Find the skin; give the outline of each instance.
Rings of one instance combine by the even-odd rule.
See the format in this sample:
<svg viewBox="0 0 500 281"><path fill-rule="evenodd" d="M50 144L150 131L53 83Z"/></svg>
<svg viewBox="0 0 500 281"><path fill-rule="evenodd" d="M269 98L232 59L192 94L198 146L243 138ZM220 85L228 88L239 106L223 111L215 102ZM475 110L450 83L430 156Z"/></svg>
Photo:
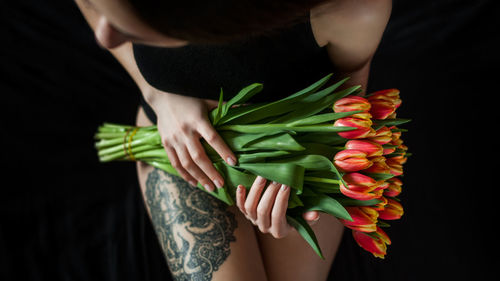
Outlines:
<svg viewBox="0 0 500 281"><path fill-rule="evenodd" d="M172 198L164 194L172 194L180 200L184 194L180 189L188 190L190 184L201 183L209 191L224 184L224 179L216 171L199 142L202 137L229 165L236 158L209 122L207 112L217 106L217 101L189 97L161 91L150 86L142 76L134 60L131 43L137 43L161 47L174 48L186 45L188 42L160 34L139 19L132 8L123 0L75 0L94 32L98 44L109 50L128 72L140 89L145 99L158 115L158 128L169 159L185 181L181 182L142 163L138 164L139 182L159 238L183 232L162 245L172 272L177 279L191 278L196 275L201 280L272 280L325 280L342 236L343 227L335 218L328 215L320 215L316 212L305 213L303 217L311 223L326 258L321 261L300 236L286 221L285 215L290 191L289 187L258 177L251 187L238 186L235 206L221 208L221 216L231 222L222 236L234 239L229 251L225 248L214 248L206 251L219 258L208 265L193 267L195 263L192 259L196 249L201 249L198 244L209 231L193 231L192 225L196 225L196 217L202 216L203 212L200 208L192 208L187 218L191 221L164 219L186 217L178 215L191 209L188 205L163 209L165 205L176 206L177 201L158 203L159 198ZM317 43L326 48L339 77L350 76L351 78L344 86L360 85L366 89L371 61L391 13L391 0L341 0L328 2L311 10L311 24ZM137 125L142 126L152 125L140 108L137 117ZM184 250L172 245L183 245L179 239L190 245ZM201 191L195 188L189 193L199 197ZM176 253L177 259L169 259L168 253ZM152 197L147 194L163 194L167 197ZM208 261L205 256L199 256L197 261ZM215 200L209 196L203 202ZM180 255L186 259L178 262Z"/></svg>

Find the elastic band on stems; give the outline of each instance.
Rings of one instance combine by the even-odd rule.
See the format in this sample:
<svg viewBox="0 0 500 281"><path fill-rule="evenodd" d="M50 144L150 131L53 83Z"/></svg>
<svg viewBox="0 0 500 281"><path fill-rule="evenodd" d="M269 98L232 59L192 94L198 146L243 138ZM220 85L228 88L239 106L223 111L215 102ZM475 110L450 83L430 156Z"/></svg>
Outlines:
<svg viewBox="0 0 500 281"><path fill-rule="evenodd" d="M125 156L132 161L135 161L135 158L132 151L132 145L131 145L134 135L137 133L138 129L136 126L131 133L132 128L129 128L126 132L124 138L123 144L123 148L125 153ZM128 140L127 142L127 138L128 136Z"/></svg>

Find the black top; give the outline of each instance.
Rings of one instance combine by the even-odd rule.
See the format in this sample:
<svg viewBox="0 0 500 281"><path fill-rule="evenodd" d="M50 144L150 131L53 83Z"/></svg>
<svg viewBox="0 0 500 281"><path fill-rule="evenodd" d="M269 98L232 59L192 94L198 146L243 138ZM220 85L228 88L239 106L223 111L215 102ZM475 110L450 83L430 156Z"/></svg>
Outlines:
<svg viewBox="0 0 500 281"><path fill-rule="evenodd" d="M134 55L138 66L142 74L148 83L158 89L167 92L208 99L218 100L221 86L224 94L224 100L228 100L244 87L256 82L263 83L263 90L251 98L250 102L258 102L273 101L292 94L310 85L333 71L333 65L329 59L325 48L318 45L312 32L308 14L306 20L271 35L263 35L235 43L220 45L189 45L178 48L163 48L140 45L133 45ZM141 103L149 119L156 124L156 114L143 99Z"/></svg>

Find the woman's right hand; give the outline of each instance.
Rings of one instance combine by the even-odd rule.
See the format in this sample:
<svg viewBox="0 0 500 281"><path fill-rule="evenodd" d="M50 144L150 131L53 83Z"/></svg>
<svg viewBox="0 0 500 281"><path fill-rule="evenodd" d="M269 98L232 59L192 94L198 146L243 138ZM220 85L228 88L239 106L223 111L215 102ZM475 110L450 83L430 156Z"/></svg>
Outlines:
<svg viewBox="0 0 500 281"><path fill-rule="evenodd" d="M209 192L213 191L215 187L221 188L224 184L224 179L218 172L207 155L199 139L202 138L215 150L225 162L231 165L236 165L236 157L212 125L208 117L208 112L218 105L218 101L179 95L160 91L151 87L147 92L143 92L144 96L155 112L157 116L157 125L161 138L162 142L172 166L178 171L182 178L195 187L199 181Z"/></svg>

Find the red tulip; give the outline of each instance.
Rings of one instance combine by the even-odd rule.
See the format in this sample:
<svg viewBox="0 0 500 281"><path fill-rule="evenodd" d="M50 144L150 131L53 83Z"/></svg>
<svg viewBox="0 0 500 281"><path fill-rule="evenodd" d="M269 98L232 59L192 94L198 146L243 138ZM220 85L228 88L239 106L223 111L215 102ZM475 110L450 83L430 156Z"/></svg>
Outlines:
<svg viewBox="0 0 500 281"><path fill-rule="evenodd" d="M384 210L385 206L388 202L387 198L386 198L383 196L381 196L381 197L377 199L382 201L378 203L373 207L373 208L378 211L380 211Z"/></svg>
<svg viewBox="0 0 500 281"><path fill-rule="evenodd" d="M335 121L334 126L339 127L351 127L358 128L350 131L340 132L338 133L341 137L349 139L353 139L364 138L374 131L371 127L372 123L371 120L366 120L357 118L349 117L345 117L347 118L342 118Z"/></svg>
<svg viewBox="0 0 500 281"><path fill-rule="evenodd" d="M367 251L371 253L376 257L384 259L387 251L387 245L391 245L391 241L386 233L379 227L377 227L375 232L369 234L354 230L353 231L353 236L358 245Z"/></svg>
<svg viewBox="0 0 500 281"><path fill-rule="evenodd" d="M395 110L401 105L401 100L399 97L399 90L395 89L389 89L378 91L369 95L368 100L370 102L371 106L370 112L374 119L387 119L390 115L394 114Z"/></svg>
<svg viewBox="0 0 500 281"><path fill-rule="evenodd" d="M343 218L339 220L347 227L357 231L366 232L372 232L376 231L376 227L378 212L371 207L361 206L359 207L346 207L346 209L350 215L353 221L344 220Z"/></svg>
<svg viewBox="0 0 500 281"><path fill-rule="evenodd" d="M362 170L367 168L371 166L372 162L366 158L367 155L363 151L351 149L347 149L339 152L335 155L334 159L334 163L336 167L343 172L353 172Z"/></svg>
<svg viewBox="0 0 500 281"><path fill-rule="evenodd" d="M364 170L364 172L371 173L376 173L389 174L391 173L391 169L386 163L386 158L382 156L379 156L375 157L368 158L373 164L368 168Z"/></svg>
<svg viewBox="0 0 500 281"><path fill-rule="evenodd" d="M380 156L383 154L383 149L381 145L372 141L366 140L349 140L345 145L346 150L347 149L353 149L362 151L367 154L366 155L367 157Z"/></svg>
<svg viewBox="0 0 500 281"><path fill-rule="evenodd" d="M384 210L380 211L379 212L379 218L386 220L393 220L400 219L404 212L402 205L397 201L393 199L388 198L387 200L388 200L387 204L385 206Z"/></svg>
<svg viewBox="0 0 500 281"><path fill-rule="evenodd" d="M400 179L396 178L392 178L386 181L390 184L389 185L388 188L384 190L384 193L382 193L386 196L395 197L399 195L401 193L402 189L402 182Z"/></svg>
<svg viewBox="0 0 500 281"><path fill-rule="evenodd" d="M345 174L343 177L344 181L348 184L346 188L342 182L340 185L340 190L344 195L354 199L361 200L367 200L379 198L383 192L373 191L381 184L372 178L362 174L354 172L354 173Z"/></svg>
<svg viewBox="0 0 500 281"><path fill-rule="evenodd" d="M369 102L369 101L362 97L356 96L347 96L349 97L342 98L335 102L333 108L334 112L340 112L359 111L363 111L367 112L369 111L371 106Z"/></svg>
<svg viewBox="0 0 500 281"><path fill-rule="evenodd" d="M390 173L396 176L399 176L403 174L403 165L406 161L406 158L402 156L398 156L396 157L392 157L387 159L386 162L387 165L390 169Z"/></svg>
<svg viewBox="0 0 500 281"><path fill-rule="evenodd" d="M392 133L390 129L384 126L376 131L375 132L374 134L370 134L367 138L370 140L375 142L381 145L386 144L392 141Z"/></svg>

